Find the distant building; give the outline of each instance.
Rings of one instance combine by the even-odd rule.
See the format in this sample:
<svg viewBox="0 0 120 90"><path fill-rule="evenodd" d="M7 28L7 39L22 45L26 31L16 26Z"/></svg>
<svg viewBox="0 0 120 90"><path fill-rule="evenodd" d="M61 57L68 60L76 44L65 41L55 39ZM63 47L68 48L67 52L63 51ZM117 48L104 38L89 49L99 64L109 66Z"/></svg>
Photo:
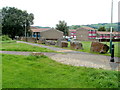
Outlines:
<svg viewBox="0 0 120 90"><path fill-rule="evenodd" d="M37 28L35 29L31 29L32 33L32 37L36 37L38 39L41 37L43 37L49 40L55 40L61 38L63 38L63 32L60 31L53 28Z"/></svg>
<svg viewBox="0 0 120 90"><path fill-rule="evenodd" d="M96 36L97 32L96 34L96 29L89 27L80 27L82 28L78 28L76 31L76 39L79 40L84 41L95 40L97 35Z"/></svg>
<svg viewBox="0 0 120 90"><path fill-rule="evenodd" d="M110 32L97 31L97 35L96 39L100 40L104 40L105 39L107 41L111 40L110 39ZM112 32L112 39L119 41L120 39L120 32Z"/></svg>
<svg viewBox="0 0 120 90"><path fill-rule="evenodd" d="M76 29L70 29L69 32L69 37L76 38Z"/></svg>

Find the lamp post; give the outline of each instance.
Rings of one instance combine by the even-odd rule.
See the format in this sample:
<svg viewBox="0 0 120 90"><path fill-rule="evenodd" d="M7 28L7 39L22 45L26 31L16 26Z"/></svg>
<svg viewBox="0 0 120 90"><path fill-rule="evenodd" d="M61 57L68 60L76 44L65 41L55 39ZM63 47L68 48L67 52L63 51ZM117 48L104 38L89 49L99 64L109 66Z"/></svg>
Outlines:
<svg viewBox="0 0 120 90"><path fill-rule="evenodd" d="M25 21L25 39L26 37L26 19Z"/></svg>
<svg viewBox="0 0 120 90"><path fill-rule="evenodd" d="M113 17L113 0L112 0L111 9L111 23L110 36L110 54L112 51L112 33L113 27L112 29Z"/></svg>
<svg viewBox="0 0 120 90"><path fill-rule="evenodd" d="M25 20L25 39L27 42L26 31L26 25L27 27L26 22L26 18Z"/></svg>

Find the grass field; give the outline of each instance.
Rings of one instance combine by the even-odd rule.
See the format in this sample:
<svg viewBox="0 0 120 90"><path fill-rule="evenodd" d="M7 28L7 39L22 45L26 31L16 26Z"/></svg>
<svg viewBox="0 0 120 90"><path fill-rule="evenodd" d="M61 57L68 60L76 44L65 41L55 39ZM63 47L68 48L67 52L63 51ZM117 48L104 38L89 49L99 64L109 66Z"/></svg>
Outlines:
<svg viewBox="0 0 120 90"><path fill-rule="evenodd" d="M0 89L2 89L2 56L0 54Z"/></svg>
<svg viewBox="0 0 120 90"><path fill-rule="evenodd" d="M2 81L2 87L5 88L117 88L118 86L118 73L117 71L113 71L107 70L97 69L81 67L70 66L61 64L52 60L45 56L29 56L15 55L11 55L3 54L2 57L3 68L2 72L3 70L2 76L3 74Z"/></svg>
<svg viewBox="0 0 120 90"><path fill-rule="evenodd" d="M25 51L38 52L56 52L49 49L36 46L34 46L22 43L17 43L14 41L10 42L12 41L8 41L6 42L2 42L2 48L1 46L0 50L7 51Z"/></svg>
<svg viewBox="0 0 120 90"><path fill-rule="evenodd" d="M81 50L76 50L79 51L86 52L95 54L99 54L101 53L96 53L90 52L91 44L93 42L87 41L81 41L82 45L83 43L83 48L85 49ZM116 57L120 57L120 50L119 52L120 46L120 42L113 42L113 43L115 46L114 54ZM107 52L109 53L103 54L100 55L105 55L109 56L112 55L108 52L110 51ZM109 46L109 42L100 42L106 44ZM68 47L69 49L70 47L70 41Z"/></svg>

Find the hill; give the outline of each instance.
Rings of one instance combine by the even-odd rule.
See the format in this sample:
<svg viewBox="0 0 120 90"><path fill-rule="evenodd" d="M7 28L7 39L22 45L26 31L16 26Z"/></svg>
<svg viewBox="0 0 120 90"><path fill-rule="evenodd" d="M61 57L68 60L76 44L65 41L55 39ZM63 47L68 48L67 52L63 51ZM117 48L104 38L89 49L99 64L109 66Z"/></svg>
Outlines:
<svg viewBox="0 0 120 90"><path fill-rule="evenodd" d="M94 24L82 25L73 25L69 26L69 29L76 29L81 27L85 27L83 26L88 27L89 27L97 29L100 27L104 26L107 30L111 27L111 23L97 23L99 24ZM118 23L113 23L112 26L116 32L117 30L118 32Z"/></svg>
<svg viewBox="0 0 120 90"><path fill-rule="evenodd" d="M33 27L42 28L52 28L50 27L45 27L39 26L35 26Z"/></svg>

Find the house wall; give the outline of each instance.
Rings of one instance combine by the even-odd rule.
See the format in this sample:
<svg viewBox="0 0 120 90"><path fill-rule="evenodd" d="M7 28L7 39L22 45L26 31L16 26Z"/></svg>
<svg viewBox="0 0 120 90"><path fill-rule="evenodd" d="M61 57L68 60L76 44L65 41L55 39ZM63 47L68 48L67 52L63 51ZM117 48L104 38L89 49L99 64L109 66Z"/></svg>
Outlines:
<svg viewBox="0 0 120 90"><path fill-rule="evenodd" d="M89 32L88 34L88 30L84 29L77 29L76 34L76 39L82 41L89 41L88 36Z"/></svg>
<svg viewBox="0 0 120 90"><path fill-rule="evenodd" d="M63 38L63 32L53 29L52 30L48 30L43 32L40 32L40 36L45 38L48 39L56 39Z"/></svg>
<svg viewBox="0 0 120 90"><path fill-rule="evenodd" d="M69 31L69 35L68 33L69 37L74 36L72 37L76 36L76 31Z"/></svg>

